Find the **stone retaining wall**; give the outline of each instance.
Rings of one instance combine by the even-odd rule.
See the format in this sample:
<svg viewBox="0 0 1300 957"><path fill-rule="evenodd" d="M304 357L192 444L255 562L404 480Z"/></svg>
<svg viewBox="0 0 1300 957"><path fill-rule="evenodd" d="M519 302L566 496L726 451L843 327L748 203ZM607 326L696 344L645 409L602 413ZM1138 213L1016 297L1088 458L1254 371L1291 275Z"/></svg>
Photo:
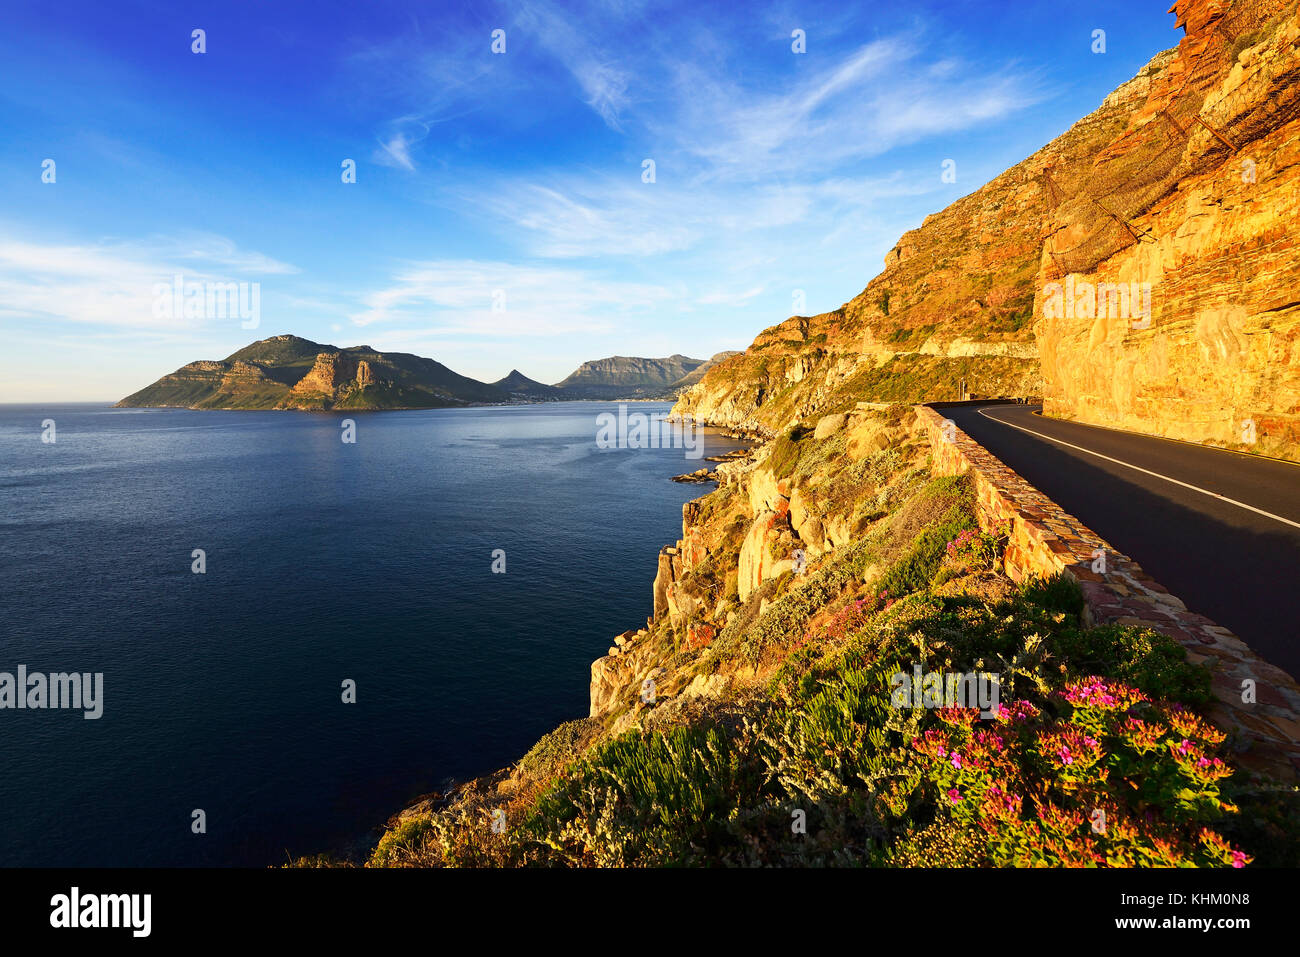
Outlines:
<svg viewBox="0 0 1300 957"><path fill-rule="evenodd" d="M1229 734L1236 765L1291 783L1300 780L1300 686L1283 670L1263 660L1233 633L1193 611L1124 555L1005 465L932 407L916 406L918 417L931 442L933 473L942 475L973 474L980 525L988 530L1005 522L1010 539L1004 561L1008 575L1016 580L1065 571L1080 582L1091 623L1147 626L1172 637L1186 647L1189 660L1206 664L1211 670L1214 701L1208 716ZM1243 702L1245 681L1254 681L1255 701ZM1091 570L1101 552L1105 554L1105 573Z"/></svg>

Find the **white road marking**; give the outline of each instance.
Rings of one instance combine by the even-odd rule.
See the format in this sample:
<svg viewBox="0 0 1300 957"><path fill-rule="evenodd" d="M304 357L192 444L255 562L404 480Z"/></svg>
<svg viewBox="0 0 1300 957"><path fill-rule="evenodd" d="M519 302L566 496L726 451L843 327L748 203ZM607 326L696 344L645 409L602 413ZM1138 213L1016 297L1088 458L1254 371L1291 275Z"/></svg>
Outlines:
<svg viewBox="0 0 1300 957"><path fill-rule="evenodd" d="M1073 449L1098 457L1105 460L1206 495L1295 528L1300 529L1300 523L1203 488L1182 481L1073 444L986 414L985 409L978 409L979 414L989 420Z"/></svg>

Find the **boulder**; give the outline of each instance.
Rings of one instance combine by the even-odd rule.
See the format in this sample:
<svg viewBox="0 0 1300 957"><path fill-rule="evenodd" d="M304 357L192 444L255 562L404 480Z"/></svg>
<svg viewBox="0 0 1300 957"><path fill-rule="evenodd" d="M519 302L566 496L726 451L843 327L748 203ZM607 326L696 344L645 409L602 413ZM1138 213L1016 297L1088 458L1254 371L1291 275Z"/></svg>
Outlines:
<svg viewBox="0 0 1300 957"><path fill-rule="evenodd" d="M819 441L827 439L844 428L848 417L842 412L825 416L818 420L814 433L814 438Z"/></svg>

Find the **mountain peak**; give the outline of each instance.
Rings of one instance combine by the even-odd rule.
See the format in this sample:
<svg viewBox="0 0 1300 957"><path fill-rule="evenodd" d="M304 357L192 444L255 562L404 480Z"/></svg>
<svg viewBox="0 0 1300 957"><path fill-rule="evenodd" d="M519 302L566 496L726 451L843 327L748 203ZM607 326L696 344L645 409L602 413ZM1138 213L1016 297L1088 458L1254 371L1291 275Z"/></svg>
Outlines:
<svg viewBox="0 0 1300 957"><path fill-rule="evenodd" d="M558 391L555 387L541 383L526 376L516 369L512 369L507 376L493 383L496 388L504 390L514 396L522 395L529 398L535 398L552 396Z"/></svg>

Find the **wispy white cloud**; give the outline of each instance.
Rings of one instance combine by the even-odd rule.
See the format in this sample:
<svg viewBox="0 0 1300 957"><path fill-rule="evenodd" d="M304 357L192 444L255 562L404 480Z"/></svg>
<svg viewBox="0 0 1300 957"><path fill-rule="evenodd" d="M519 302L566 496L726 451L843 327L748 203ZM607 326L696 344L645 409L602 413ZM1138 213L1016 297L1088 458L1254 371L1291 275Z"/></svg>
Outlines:
<svg viewBox="0 0 1300 957"><path fill-rule="evenodd" d="M842 171L854 164L929 137L958 134L978 124L1003 119L1043 98L1033 74L961 64L951 58L927 67L920 35L913 33L875 40L838 59L823 58L800 77L784 85L745 83L695 62L681 61L667 65L677 108L646 119L649 130L661 142L700 160L702 178L712 181L750 181L788 174L807 180Z"/></svg>
<svg viewBox="0 0 1300 957"><path fill-rule="evenodd" d="M343 81L336 98L366 112L389 109L391 118L382 123L376 133L377 146L370 159L379 164L413 172L420 164L419 150L434 128L496 104L511 103L513 95L523 88L520 78L504 67L506 61L489 53L490 33L455 30L423 31L417 27L410 32L353 51L344 59Z"/></svg>
<svg viewBox="0 0 1300 957"><path fill-rule="evenodd" d="M410 171L415 171L415 165L410 155L410 143L405 132L400 131L391 135L386 142L381 141L379 148L375 150L372 159L382 165L397 167Z"/></svg>
<svg viewBox="0 0 1300 957"><path fill-rule="evenodd" d="M620 5L602 4L582 16L542 3L530 3L519 10L516 23L520 29L538 42L559 66L567 70L577 85L584 102L595 111L610 128L621 131L620 115L630 102L628 89L632 79L630 65L620 49L618 58L607 53L598 38L611 35L614 22L627 19L633 8Z"/></svg>
<svg viewBox="0 0 1300 957"><path fill-rule="evenodd" d="M227 238L205 234L83 244L39 243L0 232L0 316L101 324L106 327L168 329L194 328L204 324L203 318L160 318L153 315L154 285L171 282L178 273L187 282L218 282L243 281L266 275L283 275L296 272L296 268L255 251L242 249Z"/></svg>
<svg viewBox="0 0 1300 957"><path fill-rule="evenodd" d="M800 24L789 9L768 10L767 21L742 30L729 23L691 31L689 22L651 14L639 3L591 0L575 9L532 0L509 18L510 53L498 58L486 54L487 34L448 51L458 70L479 73L510 58L513 73L491 74L492 85L474 89L456 83L427 90L427 105L394 122L401 132L388 134L378 160L412 170L410 118L505 102L500 84L524 74L536 83L516 104L548 110L569 77L578 98L627 139L630 149L593 168L536 168L524 173L463 168L437 191L471 219L487 218L508 242L532 258L647 257L711 248L728 254L739 237L771 232L770 243L789 243L798 225L826 234L843 228L837 217L864 215L889 198L938 190L937 176L885 171L881 163L866 164L897 148L1001 120L1041 98L1035 75L1000 64L975 65L939 51L922 24L851 47L845 14ZM754 31L776 50L787 46L790 26L809 27L815 51L752 69ZM640 162L655 159L657 183L642 183ZM422 49L403 44L376 58Z"/></svg>
<svg viewBox="0 0 1300 957"><path fill-rule="evenodd" d="M681 291L649 283L607 280L587 270L468 260L444 260L409 264L394 275L391 283L362 297L363 308L350 317L355 326L398 325L408 334L436 337L455 336L526 337L603 332L631 319L653 316L655 309L681 295Z"/></svg>
<svg viewBox="0 0 1300 957"><path fill-rule="evenodd" d="M766 285L760 285L744 290L722 290L706 293L697 297L697 302L702 305L722 305L737 307L746 305L752 300L766 291Z"/></svg>
<svg viewBox="0 0 1300 957"><path fill-rule="evenodd" d="M147 259L165 260L174 259L180 262L198 262L209 268L220 267L231 270L241 275L283 275L299 273L298 267L288 264L256 251L242 249L233 241L225 237L202 233L188 233L170 237L155 237L138 244L137 255Z"/></svg>
<svg viewBox="0 0 1300 957"><path fill-rule="evenodd" d="M642 183L639 167L628 169L624 175L558 173L463 185L456 200L467 215L488 215L532 256L549 259L647 257L708 247L718 254L732 255L739 244L764 235L773 243L790 244L789 227L812 226L828 231L841 218L860 218L883 200L932 192L940 186L936 178L922 179L894 174L882 177L829 177L817 181L759 184L723 190L678 182L672 166L661 166L657 183Z"/></svg>

